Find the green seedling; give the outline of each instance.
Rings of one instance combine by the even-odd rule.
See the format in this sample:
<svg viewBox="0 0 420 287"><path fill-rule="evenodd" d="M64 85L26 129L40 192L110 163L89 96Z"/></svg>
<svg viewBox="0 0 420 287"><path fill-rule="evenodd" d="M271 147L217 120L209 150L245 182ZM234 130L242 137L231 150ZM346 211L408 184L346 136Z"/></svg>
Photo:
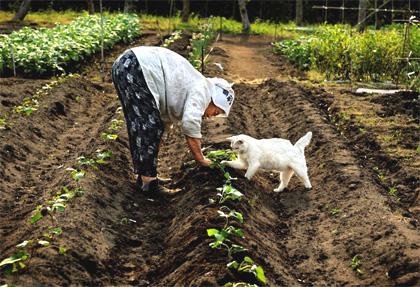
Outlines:
<svg viewBox="0 0 420 287"><path fill-rule="evenodd" d="M243 260L240 264L236 261L233 261L227 264L227 267L235 269L240 272L244 272L251 273L255 276L258 281L264 284L266 284L266 279L263 268L260 266L256 265L254 261L249 257L245 256Z"/></svg>
<svg viewBox="0 0 420 287"><path fill-rule="evenodd" d="M337 215L343 211L339 208L333 208L332 210L331 208L330 214L333 216Z"/></svg>
<svg viewBox="0 0 420 287"><path fill-rule="evenodd" d="M1 118L0 116L0 130L6 129L6 119L5 118Z"/></svg>
<svg viewBox="0 0 420 287"><path fill-rule="evenodd" d="M111 126L109 128L110 131L116 131L120 129L124 121L119 119L112 119L111 122Z"/></svg>
<svg viewBox="0 0 420 287"><path fill-rule="evenodd" d="M247 283L243 282L229 282L225 284L224 287L258 287L258 285L254 284Z"/></svg>
<svg viewBox="0 0 420 287"><path fill-rule="evenodd" d="M103 151L97 150L97 152L96 158L97 157L96 163L101 164L108 164L107 158L108 159L110 159L112 156L112 152L110 151Z"/></svg>
<svg viewBox="0 0 420 287"><path fill-rule="evenodd" d="M78 162L78 164L80 167L85 166L94 166L96 162L95 160L87 158L85 156L81 156L77 158Z"/></svg>
<svg viewBox="0 0 420 287"><path fill-rule="evenodd" d="M394 197L398 198L397 194L398 192L397 193L397 188L393 186L394 187L390 187L388 193L389 195Z"/></svg>
<svg viewBox="0 0 420 287"><path fill-rule="evenodd" d="M117 136L119 135L110 133L104 132L102 133L101 134L101 138L106 141L110 141L115 140L119 137Z"/></svg>
<svg viewBox="0 0 420 287"><path fill-rule="evenodd" d="M221 204L227 201L227 200L240 201L244 195L238 190L229 184L225 184L222 188L217 188L218 191L221 191L216 195L220 197L219 203Z"/></svg>
<svg viewBox="0 0 420 287"><path fill-rule="evenodd" d="M238 212L234 210L232 210L226 206L222 206L217 212L218 212L219 216L225 218L225 226L226 228L229 224L229 220L232 218L236 219L238 222L242 223L244 222L243 215L241 212ZM222 211L225 210L226 212Z"/></svg>
<svg viewBox="0 0 420 287"><path fill-rule="evenodd" d="M67 253L68 249L67 247L63 246L59 246L59 249L58 250L60 255L65 255Z"/></svg>
<svg viewBox="0 0 420 287"><path fill-rule="evenodd" d="M244 238L244 234L242 229L233 227L234 226L229 226L220 230L216 229L207 229L207 233L209 237L214 237L214 241L209 244L210 248L216 249L225 248L228 252L229 259L233 254L247 250L240 245L235 244L231 244L230 236L235 236L240 238Z"/></svg>
<svg viewBox="0 0 420 287"><path fill-rule="evenodd" d="M86 173L84 170L78 170L70 168L66 170L72 171L71 172L71 175L73 179L77 182L81 180L81 179L85 177Z"/></svg>
<svg viewBox="0 0 420 287"><path fill-rule="evenodd" d="M10 266L11 267L10 271L11 273L15 273L22 269L23 269L27 266L23 263L29 258L30 255L24 250L22 250L5 259L0 262L0 267L6 266Z"/></svg>
<svg viewBox="0 0 420 287"><path fill-rule="evenodd" d="M43 237L44 237L51 240L56 236L58 236L62 234L62 230L61 227L51 227L53 226L49 227L48 232L43 233Z"/></svg>
<svg viewBox="0 0 420 287"><path fill-rule="evenodd" d="M29 116L35 111L38 109L38 102L36 99L26 98L23 101L22 105L14 107L14 111L20 114L25 114L23 115Z"/></svg>
<svg viewBox="0 0 420 287"><path fill-rule="evenodd" d="M362 264L362 262L358 257L356 254L352 259L350 265L350 267L360 275L364 274L363 273L363 271L359 268Z"/></svg>
<svg viewBox="0 0 420 287"><path fill-rule="evenodd" d="M224 160L233 161L231 160L236 160L236 154L231 150L214 150L216 151L211 151L206 154L206 157L212 161L215 162L220 162Z"/></svg>

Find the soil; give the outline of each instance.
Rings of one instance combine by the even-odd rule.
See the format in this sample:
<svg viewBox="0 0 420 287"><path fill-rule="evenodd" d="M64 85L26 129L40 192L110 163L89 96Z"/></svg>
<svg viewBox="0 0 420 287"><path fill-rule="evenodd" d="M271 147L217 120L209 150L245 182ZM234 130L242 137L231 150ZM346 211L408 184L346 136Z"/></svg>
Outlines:
<svg viewBox="0 0 420 287"><path fill-rule="evenodd" d="M13 254L15 245L29 238L40 238L50 225L62 227L63 233L52 242L52 247L35 249L25 267L18 276L0 276L0 283L15 283L22 286L221 286L233 278L227 270L227 256L223 251L210 249L206 229L220 227L224 221L217 216L217 208L209 203L209 198L216 198L216 188L223 184L223 175L217 170L195 166L178 125L167 131L159 160L159 174L171 180L167 186L178 191L165 200L150 200L136 192L125 128L120 129L117 140L108 142L101 139L100 134L107 131L112 119L122 118L118 111L119 103L108 75L113 61L127 46L121 45L106 54L104 82L100 81L99 62L94 60L82 68L80 78L67 80L40 100L39 109L29 117L20 117L9 110L25 96L34 94L44 80L12 78L1 79L0 112L7 115L7 128L0 131L0 252L2 259ZM313 189L308 192L294 176L287 191L279 193L272 192L279 182L278 175L260 171L250 182L243 177L243 172L230 171L237 179L233 185L246 195L246 199L233 206L244 213L246 238L238 240L257 263L264 267L269 286L419 286L419 233L415 210L416 205L411 184L406 185L409 203L393 201L387 192L388 184L378 182L378 176L372 169L378 159L362 158L368 142L353 145L358 134L345 131L356 125L350 119L339 125L334 117L354 103L365 106L379 117L392 105L402 105L389 98L383 106L377 96L354 96L350 92L341 98L343 90L314 87L289 78L303 76L283 59L272 55L267 37L223 35L222 40L216 43L205 70L207 76L222 76L235 83L236 101L228 119L205 120L203 125L204 147L211 149L228 148L226 136L242 133L259 138L283 137L295 142L309 130L315 134L306 154ZM56 213L54 219L45 218L34 224L27 223L32 211L52 198L63 186L84 188L84 195L73 199L63 213ZM76 184L66 169L76 166L78 156L94 157L97 149L113 151L111 164L87 169L86 177ZM419 180L405 160L398 159L399 169L403 170L400 186L410 175ZM147 34L131 45L158 45L160 41L152 34ZM384 163L392 158L379 143L371 152L383 156ZM355 255L361 260L361 275L351 268L350 264ZM377 139L381 134L379 127L375 129L365 128L366 133ZM407 122L414 114L401 109L398 118L403 113ZM56 251L59 246L68 248L65 256ZM413 137L405 136L415 143L415 133ZM222 70L214 62L221 64Z"/></svg>

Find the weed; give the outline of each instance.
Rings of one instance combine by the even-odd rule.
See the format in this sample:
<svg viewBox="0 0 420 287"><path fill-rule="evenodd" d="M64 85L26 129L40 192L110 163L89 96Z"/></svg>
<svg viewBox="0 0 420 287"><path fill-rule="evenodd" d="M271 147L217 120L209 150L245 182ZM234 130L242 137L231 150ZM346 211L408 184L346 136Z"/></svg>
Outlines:
<svg viewBox="0 0 420 287"><path fill-rule="evenodd" d="M119 119L112 119L111 122L111 126L109 128L110 131L116 131L120 129L121 129L121 127L124 121Z"/></svg>

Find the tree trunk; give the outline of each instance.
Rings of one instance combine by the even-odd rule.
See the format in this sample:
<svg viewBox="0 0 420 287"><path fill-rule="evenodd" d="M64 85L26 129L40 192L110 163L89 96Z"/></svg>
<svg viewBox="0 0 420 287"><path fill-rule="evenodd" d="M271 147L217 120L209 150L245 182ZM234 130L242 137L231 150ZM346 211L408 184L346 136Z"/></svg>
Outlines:
<svg viewBox="0 0 420 287"><path fill-rule="evenodd" d="M12 20L15 21L22 21L25 17L29 11L30 6L31 2L31 0L23 0L19 9Z"/></svg>
<svg viewBox="0 0 420 287"><path fill-rule="evenodd" d="M86 0L87 3L88 13L91 15L95 13L94 5L93 0Z"/></svg>
<svg viewBox="0 0 420 287"><path fill-rule="evenodd" d="M126 13L128 13L133 12L134 8L133 0L125 0L124 3L124 8L123 12Z"/></svg>
<svg viewBox="0 0 420 287"><path fill-rule="evenodd" d="M303 0L296 0L296 24L297 26L301 26L303 22Z"/></svg>
<svg viewBox="0 0 420 287"><path fill-rule="evenodd" d="M241 17L242 21L243 28L242 30L244 33L248 33L250 30L250 23L246 7L246 0L238 0L238 3Z"/></svg>
<svg viewBox="0 0 420 287"><path fill-rule="evenodd" d="M366 24L366 17L368 5L369 0L359 0L359 5L358 24L358 30L359 32L363 32L365 30Z"/></svg>
<svg viewBox="0 0 420 287"><path fill-rule="evenodd" d="M189 17L190 13L190 0L183 0L182 18L182 22L188 22Z"/></svg>

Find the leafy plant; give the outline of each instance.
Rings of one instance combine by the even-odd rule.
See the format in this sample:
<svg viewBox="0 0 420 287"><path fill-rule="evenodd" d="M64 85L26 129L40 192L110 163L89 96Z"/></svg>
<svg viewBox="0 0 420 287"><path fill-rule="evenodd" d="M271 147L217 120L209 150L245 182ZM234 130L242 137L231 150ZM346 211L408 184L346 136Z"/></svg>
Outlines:
<svg viewBox="0 0 420 287"><path fill-rule="evenodd" d="M239 201L242 199L243 195L242 193L231 185L229 184L224 184L222 188L217 188L218 191L221 191L216 195L220 197L219 202L221 204L229 200L238 201Z"/></svg>
<svg viewBox="0 0 420 287"><path fill-rule="evenodd" d="M258 287L258 285L254 284L247 283L243 282L229 282L225 284L224 283L224 287Z"/></svg>
<svg viewBox="0 0 420 287"><path fill-rule="evenodd" d="M343 211L339 208L337 206L336 208L332 208L330 212L331 215L333 216L337 215Z"/></svg>
<svg viewBox="0 0 420 287"><path fill-rule="evenodd" d="M364 274L363 273L363 271L359 268L362 264L362 262L358 257L356 254L352 259L350 265L350 267L360 275Z"/></svg>
<svg viewBox="0 0 420 287"><path fill-rule="evenodd" d="M5 118L1 118L0 116L0 130L6 129L6 119Z"/></svg>
<svg viewBox="0 0 420 287"><path fill-rule="evenodd" d="M233 261L227 264L227 267L235 269L240 272L244 272L253 274L260 283L266 284L267 281L262 267L257 265L250 257L246 256L245 256L242 262L238 263L237 261Z"/></svg>
<svg viewBox="0 0 420 287"><path fill-rule="evenodd" d="M111 122L111 126L109 128L110 131L116 131L120 129L124 121L119 119L112 119Z"/></svg>
<svg viewBox="0 0 420 287"><path fill-rule="evenodd" d="M116 140L118 137L118 135L116 134L104 132L102 133L101 134L101 138L104 140L109 141Z"/></svg>
<svg viewBox="0 0 420 287"><path fill-rule="evenodd" d="M13 65L11 51L13 48L15 64L17 71L22 73L42 75L56 73L63 73L68 64L85 60L92 55L101 49L101 29L101 18L97 15L87 15L78 18L67 25L58 24L53 28L42 28L34 29L26 27L12 33L8 36L3 36L0 40L0 62L4 63L0 69L0 73L13 70ZM137 15L133 14L117 14L104 16L104 44L105 48L110 48L116 43L121 41L128 42L140 35L139 23Z"/></svg>

